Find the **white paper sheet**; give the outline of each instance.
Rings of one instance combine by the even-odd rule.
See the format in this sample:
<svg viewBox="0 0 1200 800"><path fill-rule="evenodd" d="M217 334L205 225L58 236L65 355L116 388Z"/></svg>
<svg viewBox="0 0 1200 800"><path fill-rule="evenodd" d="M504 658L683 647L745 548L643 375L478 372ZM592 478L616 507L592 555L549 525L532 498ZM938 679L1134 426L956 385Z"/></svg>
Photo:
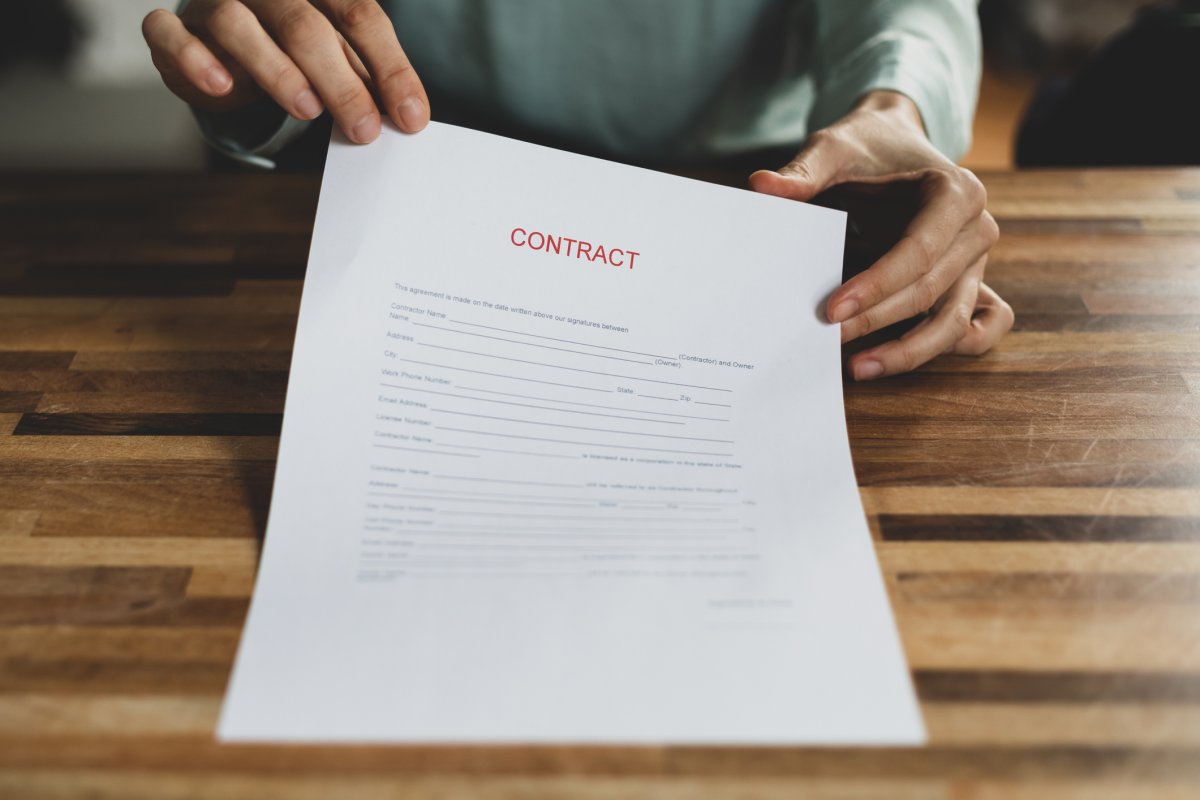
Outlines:
<svg viewBox="0 0 1200 800"><path fill-rule="evenodd" d="M218 731L224 740L468 742L905 744L923 741L922 724L861 509L849 455L842 407L838 329L821 321L819 307L839 278L845 216L835 211L599 161L435 123L414 137L388 130L370 147L331 143L300 315L268 531L254 599Z"/></svg>

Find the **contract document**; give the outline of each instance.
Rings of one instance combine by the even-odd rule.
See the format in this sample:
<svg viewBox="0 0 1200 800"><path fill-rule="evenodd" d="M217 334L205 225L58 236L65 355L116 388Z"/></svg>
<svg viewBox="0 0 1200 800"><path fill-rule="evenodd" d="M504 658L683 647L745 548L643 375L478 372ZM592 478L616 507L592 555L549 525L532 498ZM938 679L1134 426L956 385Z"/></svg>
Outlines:
<svg viewBox="0 0 1200 800"><path fill-rule="evenodd" d="M923 742L923 726L858 495L843 416L838 328L823 321L823 300L839 283L846 217L840 212L601 161L440 124L412 136L390 130L368 147L331 142L303 294L269 521L255 594L217 733L222 740L503 743L911 744Z"/></svg>

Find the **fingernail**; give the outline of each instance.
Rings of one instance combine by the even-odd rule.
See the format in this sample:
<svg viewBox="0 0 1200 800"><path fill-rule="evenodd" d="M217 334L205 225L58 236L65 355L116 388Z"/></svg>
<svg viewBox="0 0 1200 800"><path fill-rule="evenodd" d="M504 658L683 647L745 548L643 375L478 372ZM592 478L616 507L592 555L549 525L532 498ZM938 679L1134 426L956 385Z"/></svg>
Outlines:
<svg viewBox="0 0 1200 800"><path fill-rule="evenodd" d="M856 314L859 308L859 303L853 299L845 299L833 307L831 318L831 322L842 322L850 318Z"/></svg>
<svg viewBox="0 0 1200 800"><path fill-rule="evenodd" d="M204 75L204 81L211 92L218 93L225 93L231 86L232 82L228 73L219 67L213 66L205 70Z"/></svg>
<svg viewBox="0 0 1200 800"><path fill-rule="evenodd" d="M380 129L380 122L379 118L372 114L368 114L359 120L353 127L351 132L351 136L353 140L359 143L367 143L372 141L378 136Z"/></svg>
<svg viewBox="0 0 1200 800"><path fill-rule="evenodd" d="M860 381L873 379L881 376L884 371L884 367L881 362L874 360L864 360L859 362L854 366L853 371L855 379Z"/></svg>
<svg viewBox="0 0 1200 800"><path fill-rule="evenodd" d="M323 109L322 103L312 91L305 89L300 92L296 97L295 102L295 106L302 119L314 119L322 113Z"/></svg>
<svg viewBox="0 0 1200 800"><path fill-rule="evenodd" d="M416 96L409 96L398 105L398 113L405 129L410 132L416 132L421 130L427 125L427 118L425 106Z"/></svg>

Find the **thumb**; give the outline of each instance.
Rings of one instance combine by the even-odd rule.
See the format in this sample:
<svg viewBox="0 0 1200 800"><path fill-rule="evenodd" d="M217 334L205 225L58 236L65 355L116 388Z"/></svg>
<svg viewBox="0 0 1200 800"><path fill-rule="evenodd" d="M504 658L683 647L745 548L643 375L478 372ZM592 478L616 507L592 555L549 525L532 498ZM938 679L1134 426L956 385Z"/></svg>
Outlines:
<svg viewBox="0 0 1200 800"><path fill-rule="evenodd" d="M778 170L760 170L752 174L749 180L750 188L754 191L804 202L808 201L837 182L839 164L828 138L814 135L790 162Z"/></svg>

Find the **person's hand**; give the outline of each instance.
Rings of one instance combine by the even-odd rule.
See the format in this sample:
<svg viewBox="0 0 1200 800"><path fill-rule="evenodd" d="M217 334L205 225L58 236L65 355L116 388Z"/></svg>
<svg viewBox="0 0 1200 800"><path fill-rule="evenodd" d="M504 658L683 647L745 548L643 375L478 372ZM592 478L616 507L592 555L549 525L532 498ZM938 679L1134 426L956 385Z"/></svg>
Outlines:
<svg viewBox="0 0 1200 800"><path fill-rule="evenodd" d="M894 92L872 92L842 120L813 134L798 155L780 171L758 171L749 178L753 190L806 202L819 195L867 196L862 223L886 234L889 248L872 266L847 281L830 296L826 312L830 323L840 323L843 343L929 311L929 315L899 338L854 354L848 367L857 381L910 371L943 353L978 355L987 352L1013 325L1013 309L982 281L988 253L998 239L998 226L986 209L986 192L978 179L943 156L928 140L914 102ZM912 201L896 219L896 195L909 195Z"/></svg>
<svg viewBox="0 0 1200 800"><path fill-rule="evenodd" d="M265 93L294 118L314 119L327 107L340 128L352 142L371 142L379 135L382 120L372 90L378 95L380 105L395 124L409 133L425 128L430 116L429 102L423 86L400 45L390 20L375 0L191 0L180 17L162 9L151 12L143 21L143 31L155 64L168 88L190 105L206 111L229 111L247 106Z"/></svg>

